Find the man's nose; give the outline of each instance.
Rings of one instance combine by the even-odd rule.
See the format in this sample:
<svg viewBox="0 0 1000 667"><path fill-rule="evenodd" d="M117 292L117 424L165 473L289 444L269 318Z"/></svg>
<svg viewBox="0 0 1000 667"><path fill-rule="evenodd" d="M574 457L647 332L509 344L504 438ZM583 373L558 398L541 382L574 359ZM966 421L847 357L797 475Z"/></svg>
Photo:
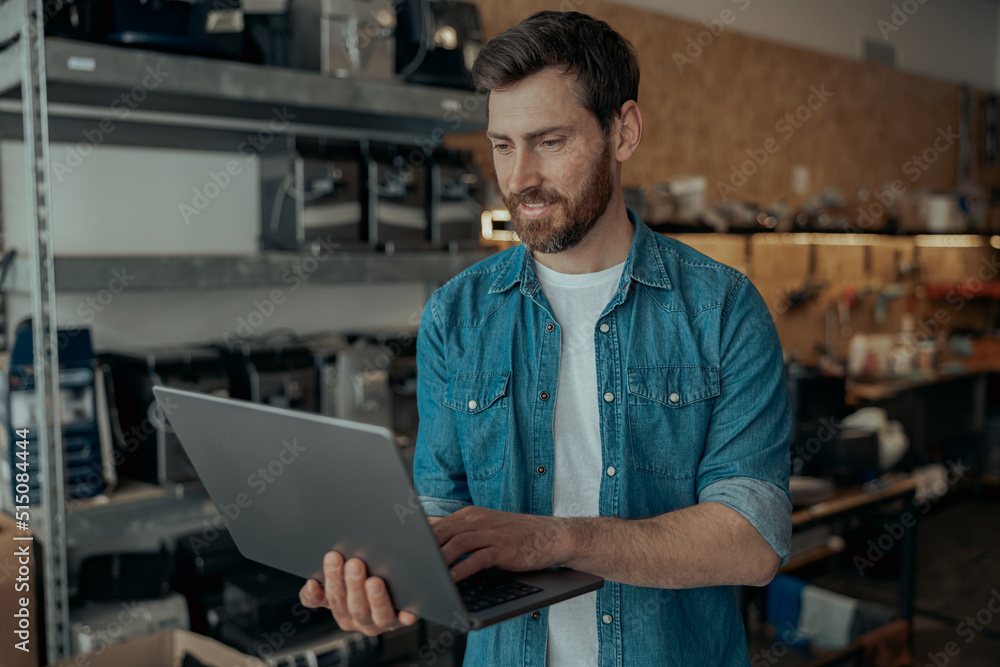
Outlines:
<svg viewBox="0 0 1000 667"><path fill-rule="evenodd" d="M521 150L516 156L508 180L508 192L520 194L526 191L539 186L542 180L537 161L532 152Z"/></svg>

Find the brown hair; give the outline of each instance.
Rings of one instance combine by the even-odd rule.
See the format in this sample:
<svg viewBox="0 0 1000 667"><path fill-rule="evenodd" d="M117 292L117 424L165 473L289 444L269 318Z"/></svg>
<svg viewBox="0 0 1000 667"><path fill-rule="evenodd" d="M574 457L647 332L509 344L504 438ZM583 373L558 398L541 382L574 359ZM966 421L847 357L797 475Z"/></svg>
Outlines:
<svg viewBox="0 0 1000 667"><path fill-rule="evenodd" d="M579 12L538 11L508 30L491 38L478 56L473 68L473 83L480 94L507 88L547 67L557 67L567 74L576 75L580 104L594 114L602 130L606 132L626 101L638 99L639 68L635 50L631 43L603 21Z"/></svg>

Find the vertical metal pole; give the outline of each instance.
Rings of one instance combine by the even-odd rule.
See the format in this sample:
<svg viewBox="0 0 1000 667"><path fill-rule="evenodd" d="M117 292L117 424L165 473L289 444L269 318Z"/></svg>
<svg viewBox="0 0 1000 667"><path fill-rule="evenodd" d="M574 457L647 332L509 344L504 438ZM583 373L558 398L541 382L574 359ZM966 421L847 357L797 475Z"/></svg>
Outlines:
<svg viewBox="0 0 1000 667"><path fill-rule="evenodd" d="M63 447L60 411L58 350L51 217L47 101L44 43L44 17L42 0L21 0L24 4L24 18L20 35L22 62L22 92L24 135L28 190L27 197L30 238L29 259L31 282L34 378L39 452L41 496L46 519L41 527L48 662L52 662L71 655L67 581Z"/></svg>
<svg viewBox="0 0 1000 667"><path fill-rule="evenodd" d="M899 607L901 618L907 621L908 627L908 642L911 652L915 652L915 644L914 627L917 563L917 531L919 527L919 518L914 525L905 530L900 544L900 561L899 589L900 603ZM915 505L915 493L911 491L904 498L904 513Z"/></svg>

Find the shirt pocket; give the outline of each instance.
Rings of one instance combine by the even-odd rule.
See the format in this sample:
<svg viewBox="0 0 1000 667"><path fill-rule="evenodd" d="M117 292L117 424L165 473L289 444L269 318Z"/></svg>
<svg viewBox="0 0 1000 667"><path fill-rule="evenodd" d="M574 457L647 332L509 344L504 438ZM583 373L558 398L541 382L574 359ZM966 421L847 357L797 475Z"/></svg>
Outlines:
<svg viewBox="0 0 1000 667"><path fill-rule="evenodd" d="M675 479L689 479L695 477L702 452L715 398L720 392L718 368L699 366L656 366L652 367L634 367L627 370L628 394L628 418L629 438L634 469L658 474Z"/></svg>
<svg viewBox="0 0 1000 667"><path fill-rule="evenodd" d="M455 411L455 421L467 477L472 480L484 480L498 473L503 467L510 416L508 390L510 372L453 375L449 380L446 387L444 402L445 406Z"/></svg>

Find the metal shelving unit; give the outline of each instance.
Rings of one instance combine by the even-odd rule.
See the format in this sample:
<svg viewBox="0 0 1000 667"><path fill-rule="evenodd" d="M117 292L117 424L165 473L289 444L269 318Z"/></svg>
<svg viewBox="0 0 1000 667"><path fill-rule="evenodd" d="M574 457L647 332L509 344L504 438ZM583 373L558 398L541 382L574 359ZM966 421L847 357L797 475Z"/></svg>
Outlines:
<svg viewBox="0 0 1000 667"><path fill-rule="evenodd" d="M357 79L338 79L311 72L155 52L49 37L37 42L45 47L49 116L98 120L107 117L109 101L130 93L146 78L141 99L120 122L161 128L166 126L248 131L267 130L279 111L280 133L349 139L371 139L421 145L452 133L486 128L485 100L473 92ZM0 53L0 111L20 113L18 84L22 81L21 62L26 43L19 39ZM34 0L10 0L0 7L10 15L8 7Z"/></svg>
<svg viewBox="0 0 1000 667"><path fill-rule="evenodd" d="M57 292L83 292L99 290L107 286L109 272L128 262L130 275L129 290L166 291L241 288L280 285L281 278L312 255L296 253L265 253L251 256L161 256L55 257ZM393 255L363 251L343 251L323 256L309 276L310 284L344 284L393 282L405 279L441 283L489 255L489 251L469 251L456 252L399 252ZM12 292L25 292L32 288L28 262L16 259L5 282L5 290Z"/></svg>
<svg viewBox="0 0 1000 667"><path fill-rule="evenodd" d="M485 100L471 92L353 79L331 78L315 73L43 37L45 10L42 0L0 0L0 120L22 119L28 178L36 186L27 193L31 241L28 257L16 260L4 290L31 293L37 410L43 429L37 434L44 481L35 530L41 543L48 660L55 661L71 655L66 554L67 547L146 530L154 524L199 522L216 514L206 497L178 497L148 489L133 489L130 499L66 504L64 499L63 464L58 382L55 296L57 291L89 291L104 287L109 266L120 264L122 257L53 257L48 149L50 118L59 125L101 122L108 114L108 100L131 93L144 78L159 72L155 85L145 87L141 106L116 121L115 142L137 145L181 145L213 135L255 132L436 146L446 134L486 128ZM251 256L199 257L144 257L134 264L137 275L129 290L206 289L275 285L286 270L309 255L265 253ZM357 251L331 254L310 277L320 284L411 280L443 281L482 258L487 251L382 254Z"/></svg>

